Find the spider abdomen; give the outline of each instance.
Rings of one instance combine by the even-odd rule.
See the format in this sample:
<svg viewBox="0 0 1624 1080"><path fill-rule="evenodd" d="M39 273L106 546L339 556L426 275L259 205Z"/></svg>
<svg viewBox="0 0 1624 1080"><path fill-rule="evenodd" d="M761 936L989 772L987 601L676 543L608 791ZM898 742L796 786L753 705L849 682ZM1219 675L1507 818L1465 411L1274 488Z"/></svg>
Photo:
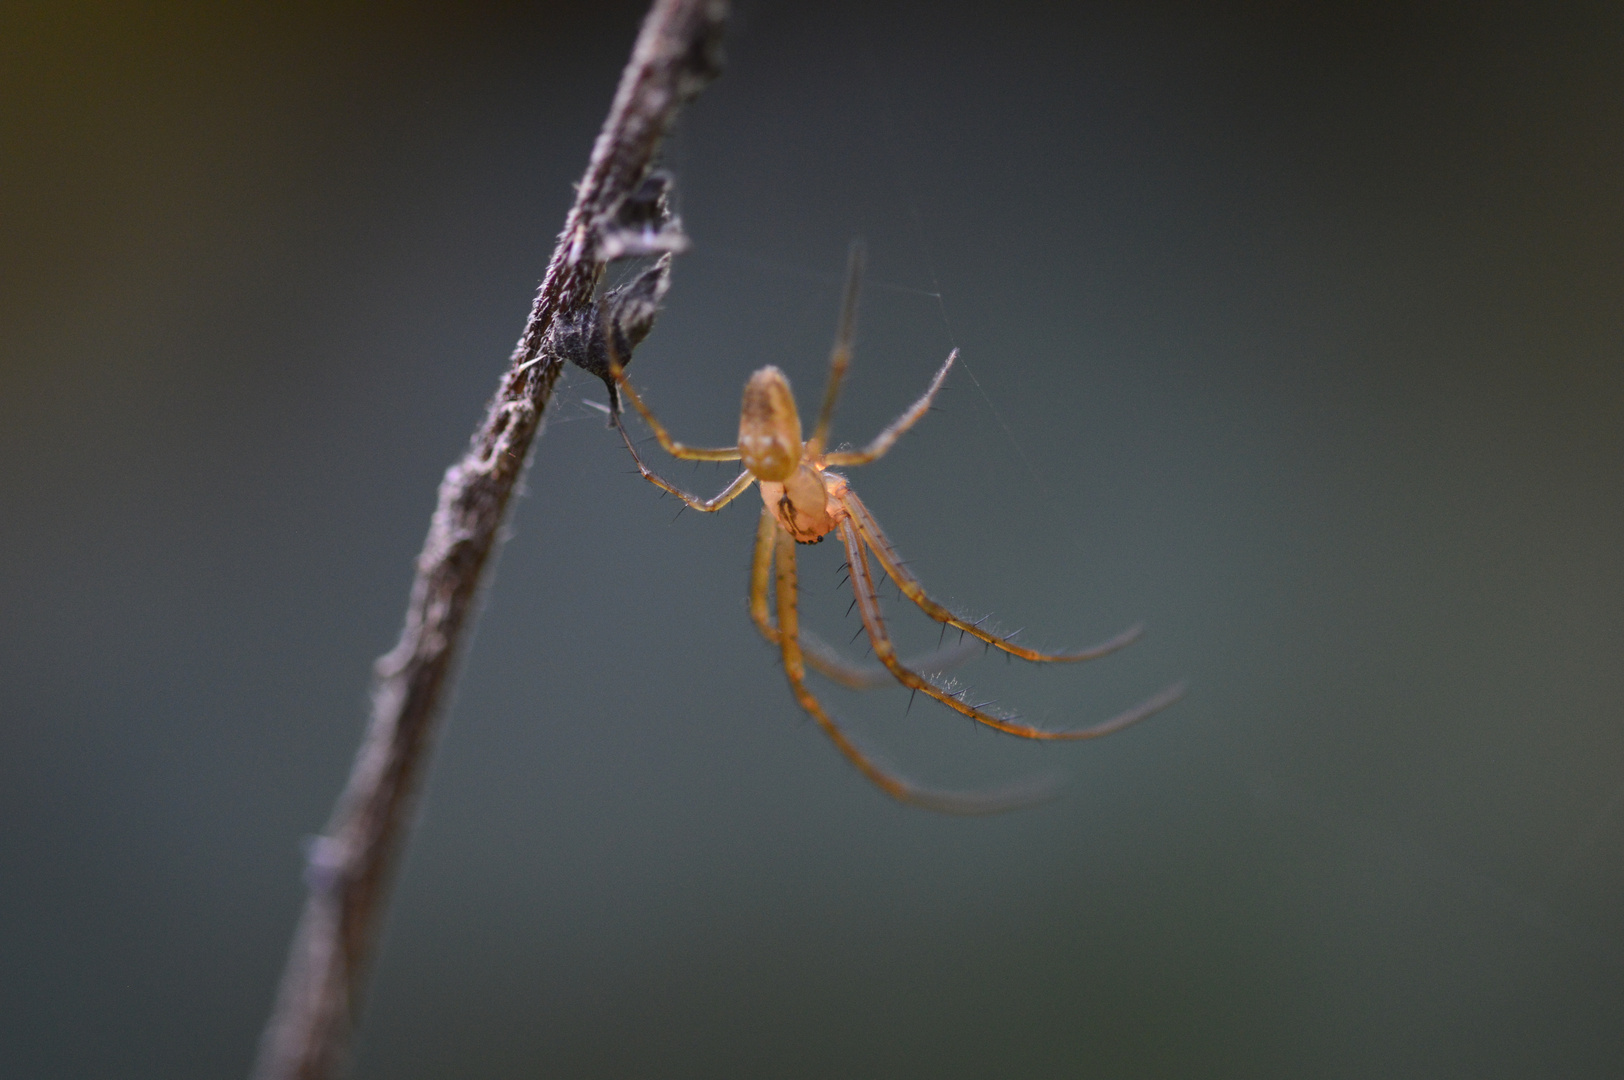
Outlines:
<svg viewBox="0 0 1624 1080"><path fill-rule="evenodd" d="M777 367L769 365L755 372L746 385L742 404L738 445L743 466L763 482L782 482L790 479L801 462L803 447L798 410L787 379Z"/></svg>

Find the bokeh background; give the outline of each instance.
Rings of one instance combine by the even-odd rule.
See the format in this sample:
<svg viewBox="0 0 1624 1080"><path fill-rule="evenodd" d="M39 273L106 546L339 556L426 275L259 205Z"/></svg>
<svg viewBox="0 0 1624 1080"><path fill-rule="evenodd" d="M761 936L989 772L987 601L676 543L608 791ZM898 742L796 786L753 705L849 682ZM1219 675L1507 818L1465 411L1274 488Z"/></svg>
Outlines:
<svg viewBox="0 0 1624 1080"><path fill-rule="evenodd" d="M680 438L728 440L748 371L772 361L816 400L850 237L866 236L873 266L839 435L863 440L912 399L951 346L964 350L943 409L855 482L929 585L958 605L1056 647L1090 642L1142 617L1151 633L1128 653L1078 671L976 661L963 676L1041 723L1077 724L1187 677L1189 699L1152 722L1095 744L1037 747L982 731L897 689L828 697L864 740L912 777L957 787L1061 775L1059 800L998 819L945 819L895 806L869 787L801 716L743 607L755 505L674 520L590 407L603 388L574 372L536 454L405 859L358 1051L358 1077L1618 1076L1624 1023L1624 8L1400 5L739 4L726 74L687 115L668 152L694 248L632 373ZM505 364L642 13L640 5L6 5L0 33L0 1075L213 1078L247 1071L301 900L301 843L322 826L359 740L371 659L392 645L440 471L456 456ZM850 637L833 544L806 552L806 617L830 639ZM931 646L933 627L890 601L905 642ZM683 465L670 474L708 493L727 477Z"/></svg>

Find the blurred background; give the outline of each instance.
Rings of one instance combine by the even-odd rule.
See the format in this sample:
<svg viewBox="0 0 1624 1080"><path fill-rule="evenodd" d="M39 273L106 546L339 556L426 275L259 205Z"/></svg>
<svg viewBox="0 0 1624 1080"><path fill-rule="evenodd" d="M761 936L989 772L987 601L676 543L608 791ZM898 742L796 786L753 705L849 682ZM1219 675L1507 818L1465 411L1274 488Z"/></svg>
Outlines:
<svg viewBox="0 0 1624 1080"><path fill-rule="evenodd" d="M960 676L1040 724L1097 720L1183 677L1190 696L1156 720L1097 743L1038 747L984 731L899 689L826 695L863 741L911 778L965 788L1058 774L1058 800L997 819L946 819L896 806L866 784L802 716L744 607L756 502L675 520L592 408L602 384L572 371L536 455L420 808L358 1047L358 1077L1617 1076L1624 1033L1624 13L1616 7L739 3L724 77L687 114L667 154L694 247L631 374L680 439L728 442L747 373L771 361L817 401L850 237L867 237L872 269L837 437L863 441L912 400L951 347L966 358L935 414L853 482L934 592L1043 646L1079 646L1145 619L1144 642L1081 670L975 661ZM301 901L301 844L324 824L360 736L372 659L393 645L441 470L460 452L516 338L642 15L641 2L582 5L7 5L0 41L0 1075L22 1077L226 1078L247 1072ZM854 630L833 544L804 551L804 617L842 644ZM934 625L888 598L905 648L934 646ZM667 474L708 495L727 475L683 465Z"/></svg>

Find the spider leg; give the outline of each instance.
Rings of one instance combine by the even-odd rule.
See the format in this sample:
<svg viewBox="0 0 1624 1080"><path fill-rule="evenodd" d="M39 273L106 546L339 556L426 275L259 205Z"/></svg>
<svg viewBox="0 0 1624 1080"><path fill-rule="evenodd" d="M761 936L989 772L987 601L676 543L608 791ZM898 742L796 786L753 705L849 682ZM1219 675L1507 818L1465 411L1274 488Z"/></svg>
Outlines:
<svg viewBox="0 0 1624 1080"><path fill-rule="evenodd" d="M831 353L830 368L820 412L813 435L807 446L807 456L815 458L822 453L825 447L841 383L850 362L855 328L855 320L865 262L865 251L861 240L854 240L849 249L847 277L835 343Z"/></svg>
<svg viewBox="0 0 1624 1080"><path fill-rule="evenodd" d="M848 487L842 499L867 547L872 550L882 569L897 585L901 592L933 619L958 629L1010 654L1033 662L1077 662L1095 659L1116 651L1136 640L1143 632L1143 625L1136 625L1110 639L1085 649L1059 653L1044 653L1018 645L1006 638L990 633L978 624L963 620L930 598L918 580L897 557L895 549L863 502Z"/></svg>
<svg viewBox="0 0 1624 1080"><path fill-rule="evenodd" d="M1047 794L1047 789L1028 786L985 793L964 793L942 792L919 787L877 766L840 728L805 684L805 664L798 633L796 552L793 539L774 524L778 628L777 633L784 669L799 705L815 720L845 758L879 789L901 802L944 813L979 814L999 812L1026 805Z"/></svg>
<svg viewBox="0 0 1624 1080"><path fill-rule="evenodd" d="M764 507L758 523L758 531L753 555L750 585L750 614L761 635L770 643L781 644L779 628L773 623L769 605L768 590L773 576L774 558L779 527L773 514ZM876 684L871 671L846 661L808 631L798 630L799 644L806 664L833 681L852 689L864 689ZM881 667L880 676L886 675Z"/></svg>
<svg viewBox="0 0 1624 1080"><path fill-rule="evenodd" d="M800 632L801 645L809 666L831 680L852 690L867 690L892 685L895 679L882 664L855 664L843 658L830 646L803 627ZM904 665L915 671L939 673L944 672L978 656L984 647L978 642L961 642L954 645L902 660Z"/></svg>
<svg viewBox="0 0 1624 1080"><path fill-rule="evenodd" d="M634 406L666 452L672 456L684 460L709 461L728 461L739 460L740 454L738 447L708 448L692 447L674 440L637 393L625 375L623 368L611 351L609 366L610 374L622 393ZM618 427L618 409L611 414Z"/></svg>
<svg viewBox="0 0 1624 1080"><path fill-rule="evenodd" d="M660 477L645 465L617 415L613 420L634 460L641 475L656 486L680 499L688 506L702 512L716 512L748 489L756 478L746 469L720 493L708 500L693 496Z"/></svg>
<svg viewBox="0 0 1624 1080"><path fill-rule="evenodd" d="M934 376L925 393L899 417L888 426L866 447L860 451L847 451L830 453L824 456L825 463L832 466L856 466L870 463L883 456L900 437L929 411L931 404L957 357L956 348Z"/></svg>
<svg viewBox="0 0 1624 1080"><path fill-rule="evenodd" d="M806 664L831 681L853 690L871 689L890 684L893 676L880 664L855 664L840 656L835 650L804 628L799 629L800 644ZM778 629L773 623L769 605L769 587L772 577L777 524L773 514L764 507L759 524L752 565L749 596L751 617L763 637L775 645L779 643ZM973 657L981 646L972 642L941 649L909 661L908 665L917 670L942 671Z"/></svg>
<svg viewBox="0 0 1624 1080"><path fill-rule="evenodd" d="M884 623L862 539L849 517L839 527L853 570L852 584L862 618L876 655L898 681L916 691L921 691L971 719L1000 731L1027 739L1051 741L1072 741L1099 737L1121 729L1147 717L1171 704L1184 694L1184 686L1176 685L1117 716L1086 728L1057 731L1040 729L983 711L982 707L969 705L960 695L952 694L904 666L897 660Z"/></svg>
<svg viewBox="0 0 1624 1080"><path fill-rule="evenodd" d="M753 554L749 595L750 614L759 631L766 640L774 644L780 643L777 628L772 622L769 606L768 591L773 574L775 547L778 528L774 515L764 506L758 522L758 530Z"/></svg>

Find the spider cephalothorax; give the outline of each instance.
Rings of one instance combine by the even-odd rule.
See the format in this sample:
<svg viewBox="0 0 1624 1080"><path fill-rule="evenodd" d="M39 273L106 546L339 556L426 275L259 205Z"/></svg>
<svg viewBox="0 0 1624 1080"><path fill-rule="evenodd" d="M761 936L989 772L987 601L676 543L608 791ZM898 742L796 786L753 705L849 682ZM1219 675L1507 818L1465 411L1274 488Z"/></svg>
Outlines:
<svg viewBox="0 0 1624 1080"><path fill-rule="evenodd" d="M763 501L751 574L750 610L761 635L779 646L785 671L798 702L857 768L886 793L903 802L945 812L974 813L1006 809L1030 798L1005 794L946 793L923 788L880 768L849 739L806 685L806 666L845 686L864 688L878 683L868 670L843 659L799 627L796 544L816 543L837 532L845 548L857 608L876 657L890 678L996 730L1034 740L1081 740L1112 733L1160 710L1182 696L1183 685L1175 685L1116 717L1088 727L1062 731L1043 730L972 704L921 672L941 670L944 657L927 664L899 661L879 606L874 565L931 618L1006 653L1034 662L1076 662L1103 656L1133 642L1140 634L1138 626L1090 649L1050 654L1027 648L956 615L930 598L899 557L880 526L841 474L828 471L830 466L858 466L877 460L927 412L958 356L955 349L937 372L923 396L860 451L827 451L827 437L840 383L849 364L862 262L861 248L854 245L829 378L814 434L803 442L798 410L787 377L774 365L754 372L745 388L737 445L723 448L691 448L672 439L628 382L623 369L610 357L610 374L668 454L687 461L741 461L744 470L720 494L706 501L686 493L648 470L616 413L613 418L642 476L696 510L713 513L758 483ZM776 598L776 623L769 602L769 592Z"/></svg>

